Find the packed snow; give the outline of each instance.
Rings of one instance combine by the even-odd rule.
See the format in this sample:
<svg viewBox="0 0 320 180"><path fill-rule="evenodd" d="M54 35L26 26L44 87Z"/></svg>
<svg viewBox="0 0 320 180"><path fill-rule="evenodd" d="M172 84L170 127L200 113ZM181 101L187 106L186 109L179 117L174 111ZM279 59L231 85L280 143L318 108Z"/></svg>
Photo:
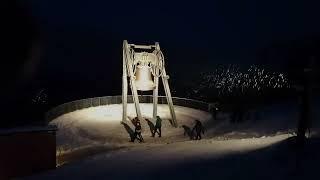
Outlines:
<svg viewBox="0 0 320 180"><path fill-rule="evenodd" d="M134 104L128 104L128 117L126 125L121 124L122 116L122 104L114 104L105 106L93 107L79 110L65 114L53 120L50 124L58 126L57 137L57 150L58 156L68 153L85 149L95 149L95 151L101 151L99 149L107 147L112 149L121 146L126 146L137 145L134 143L129 142L130 138L129 132L134 131L134 127L130 120L136 116ZM195 109L179 106L175 106L175 111L179 128L174 128L170 123L171 117L169 111L168 105L158 105L158 115L163 119L162 126L162 138L157 138L159 137L152 138L148 121L142 122L142 134L146 143L159 144L188 140L188 137L184 136L184 129L180 126L184 125L187 126L191 129L194 124L194 120L197 119L205 124L212 121L212 117L210 113ZM142 115L154 124L156 123L152 118L152 104L140 104Z"/></svg>
<svg viewBox="0 0 320 180"><path fill-rule="evenodd" d="M141 144L138 146L121 148L116 151L111 151L97 155L72 163L59 167L54 170L25 179L130 179L205 179L209 178L218 179L239 179L243 178L248 179L293 179L298 176L295 174L296 166L294 153L288 153L287 142L288 135L277 135L277 136L262 138L236 139L221 141L207 139L199 141L193 141L179 142L167 144Z"/></svg>
<svg viewBox="0 0 320 180"><path fill-rule="evenodd" d="M303 167L298 174L297 156L290 140L296 127L299 111L298 106L293 103L283 103L265 107L259 107L249 110L243 123L230 123L230 113L220 112L215 120L208 112L185 107L175 106L179 128L172 127L169 121L170 117L168 105L158 105L159 114L163 119L163 137L152 138L147 121L142 123L145 143L134 143L128 142L130 138L125 127L120 124L122 111L121 104L103 106L84 109L66 114L55 119L50 123L57 125L59 129L57 133L58 167L54 170L26 178L27 179L138 179L203 179L207 178L226 179L299 179L299 177L313 177L316 171L314 165L320 158L318 154L320 142L316 137L320 123L316 120L320 117L318 112L319 104L314 105L311 134L315 135L309 141L307 150L304 154ZM191 140L184 133L183 124L192 129L195 119L201 120L206 129L203 139L199 141ZM152 104L141 104L142 115L152 121ZM129 103L128 112L129 119L135 117L134 105ZM127 125L134 131L133 125L128 119Z"/></svg>

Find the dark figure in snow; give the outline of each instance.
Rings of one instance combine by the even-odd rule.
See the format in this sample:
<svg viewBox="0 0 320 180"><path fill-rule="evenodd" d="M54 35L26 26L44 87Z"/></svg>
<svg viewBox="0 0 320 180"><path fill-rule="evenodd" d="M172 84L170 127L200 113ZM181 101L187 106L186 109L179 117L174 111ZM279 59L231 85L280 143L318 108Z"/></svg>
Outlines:
<svg viewBox="0 0 320 180"><path fill-rule="evenodd" d="M162 119L158 116L157 116L155 128L153 132L153 138L157 132L158 134L158 136L161 137L161 133Z"/></svg>
<svg viewBox="0 0 320 180"><path fill-rule="evenodd" d="M134 117L136 118L131 119L132 124L136 127L138 121L141 121L137 118L139 117Z"/></svg>
<svg viewBox="0 0 320 180"><path fill-rule="evenodd" d="M135 127L134 138L130 141L133 142L135 141L136 138L140 143L144 141L142 136L141 134L142 130L140 121L137 117L133 119L132 122Z"/></svg>
<svg viewBox="0 0 320 180"><path fill-rule="evenodd" d="M121 121L121 123L124 127L129 135L131 140L129 141L133 142L135 138L135 133L134 132L130 127L130 126L125 123Z"/></svg>
<svg viewBox="0 0 320 180"><path fill-rule="evenodd" d="M147 122L150 129L151 135L151 137L154 137L155 125L153 124L154 123L149 120L149 119L145 119Z"/></svg>
<svg viewBox="0 0 320 180"><path fill-rule="evenodd" d="M212 112L212 114L215 121L217 118L217 114L219 109L216 107L215 107Z"/></svg>
<svg viewBox="0 0 320 180"><path fill-rule="evenodd" d="M204 128L202 124L199 120L195 120L196 123L193 129L192 128L192 133L195 134L195 139L197 140L201 140L202 136L201 138L201 133L204 134Z"/></svg>
<svg viewBox="0 0 320 180"><path fill-rule="evenodd" d="M188 126L184 125L182 125L182 128L184 128L184 136L188 135L191 141L193 139L194 135L192 131Z"/></svg>
<svg viewBox="0 0 320 180"><path fill-rule="evenodd" d="M213 103L215 104L211 104L210 107L210 112L211 112L214 119L216 120L217 119L217 115L219 110L218 106L220 105L217 103Z"/></svg>

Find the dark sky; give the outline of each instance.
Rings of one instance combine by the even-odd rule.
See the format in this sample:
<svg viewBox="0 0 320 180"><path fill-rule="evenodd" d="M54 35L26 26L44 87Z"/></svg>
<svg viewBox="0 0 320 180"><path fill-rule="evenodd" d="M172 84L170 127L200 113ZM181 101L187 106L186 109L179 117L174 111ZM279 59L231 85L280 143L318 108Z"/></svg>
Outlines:
<svg viewBox="0 0 320 180"><path fill-rule="evenodd" d="M126 39L131 43L140 44L148 44L158 41L165 55L168 73L177 84L182 85L188 83L187 78L198 75L200 71L207 71L215 68L217 64L226 64L233 63L245 66L252 64L262 64L277 70L289 70L292 63L296 66L301 62L300 57L304 60L310 55L318 50L320 31L318 4L308 4L304 1L274 0L262 1L236 0L210 1L206 2L196 1L187 2L167 1L115 1L51 0L36 0L24 1L19 1L26 14L30 15L38 36L40 52L39 62L35 67L35 75L31 81L36 88L48 88L54 98L64 96L61 101L87 97L121 94L122 41ZM306 51L310 45L313 49L311 53ZM299 56L296 55L297 49L302 51Z"/></svg>

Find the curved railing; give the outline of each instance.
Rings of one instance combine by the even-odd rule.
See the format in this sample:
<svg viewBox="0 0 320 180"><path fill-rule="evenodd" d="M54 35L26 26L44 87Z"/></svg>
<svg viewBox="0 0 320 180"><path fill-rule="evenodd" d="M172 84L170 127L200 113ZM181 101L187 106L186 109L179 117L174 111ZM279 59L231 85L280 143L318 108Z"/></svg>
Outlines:
<svg viewBox="0 0 320 180"><path fill-rule="evenodd" d="M111 104L121 104L122 102L122 97L121 95L119 96L111 96L97 97L77 100L65 103L58 106L50 110L46 113L46 121L49 122L57 117L67 113L72 112L76 110L92 107L94 107ZM185 98L173 97L172 99L174 105L183 106L210 112L211 108L212 107L210 103L208 103L201 101L190 99ZM153 99L152 95L139 95L139 102L142 103L152 103ZM165 96L159 96L158 99L158 103L161 104L167 104L167 101ZM133 100L132 95L128 95L128 103L133 103Z"/></svg>

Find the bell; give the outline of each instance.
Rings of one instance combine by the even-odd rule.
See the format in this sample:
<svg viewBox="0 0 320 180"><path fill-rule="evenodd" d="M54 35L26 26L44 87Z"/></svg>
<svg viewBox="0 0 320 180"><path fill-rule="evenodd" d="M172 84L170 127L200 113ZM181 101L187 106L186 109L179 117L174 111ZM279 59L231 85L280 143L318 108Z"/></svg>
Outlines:
<svg viewBox="0 0 320 180"><path fill-rule="evenodd" d="M137 89L137 90L144 91L149 91L154 89L155 88L155 84L152 79L152 76L150 67L146 65L140 65L139 67L138 65L135 74L136 78L135 82Z"/></svg>

